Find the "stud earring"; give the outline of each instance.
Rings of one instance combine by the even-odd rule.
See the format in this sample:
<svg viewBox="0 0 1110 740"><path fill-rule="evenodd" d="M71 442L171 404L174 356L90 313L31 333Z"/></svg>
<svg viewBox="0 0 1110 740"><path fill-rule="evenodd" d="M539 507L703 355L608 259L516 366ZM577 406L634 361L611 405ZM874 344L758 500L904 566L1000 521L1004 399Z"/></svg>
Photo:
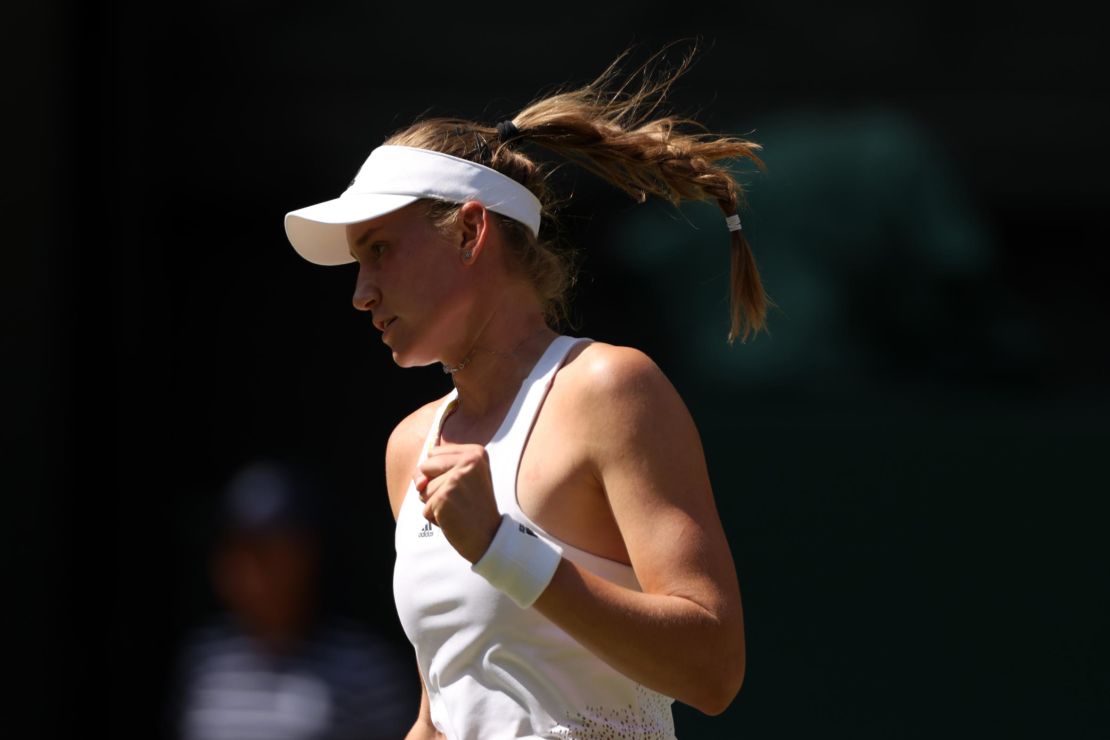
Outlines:
<svg viewBox="0 0 1110 740"><path fill-rule="evenodd" d="M472 256L472 250L468 249L464 250L462 255L464 262L469 262Z"/></svg>

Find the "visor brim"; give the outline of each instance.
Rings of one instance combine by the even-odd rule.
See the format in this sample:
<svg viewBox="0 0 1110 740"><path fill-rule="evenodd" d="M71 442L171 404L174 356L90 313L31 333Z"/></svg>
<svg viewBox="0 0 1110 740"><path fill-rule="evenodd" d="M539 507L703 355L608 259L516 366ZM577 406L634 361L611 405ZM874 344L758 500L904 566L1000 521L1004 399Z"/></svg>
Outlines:
<svg viewBox="0 0 1110 740"><path fill-rule="evenodd" d="M390 213L419 200L418 196L375 193L347 193L341 197L292 211L287 214L284 221L286 234L293 247L304 259L315 264L329 266L353 262L346 234L346 226L365 221Z"/></svg>

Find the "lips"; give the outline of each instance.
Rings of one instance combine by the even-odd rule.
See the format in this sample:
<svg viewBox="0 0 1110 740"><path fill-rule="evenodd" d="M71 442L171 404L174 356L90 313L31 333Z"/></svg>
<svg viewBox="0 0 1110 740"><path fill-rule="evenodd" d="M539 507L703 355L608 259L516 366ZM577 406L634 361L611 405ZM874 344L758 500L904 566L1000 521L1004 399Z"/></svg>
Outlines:
<svg viewBox="0 0 1110 740"><path fill-rule="evenodd" d="M384 320L376 320L373 322L375 326L378 330L383 332L395 321L396 317L392 317Z"/></svg>

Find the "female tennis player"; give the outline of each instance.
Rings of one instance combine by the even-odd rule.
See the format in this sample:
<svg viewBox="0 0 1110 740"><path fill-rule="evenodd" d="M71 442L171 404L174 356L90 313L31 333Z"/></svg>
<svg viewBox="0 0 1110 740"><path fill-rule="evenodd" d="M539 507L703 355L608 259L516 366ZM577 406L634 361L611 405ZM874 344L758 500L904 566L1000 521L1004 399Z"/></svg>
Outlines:
<svg viewBox="0 0 1110 740"><path fill-rule="evenodd" d="M640 69L634 91L614 86L617 62L587 87L550 94L494 127L459 119L424 119L395 134L370 154L350 187L339 198L290 212L285 222L288 237L300 255L317 264L359 263L353 305L368 314L402 368L440 363L455 383L451 393L418 409L398 424L386 447L385 472L396 528L395 600L401 623L415 650L423 690L421 709L408 738L674 738L671 704L675 698L709 714L720 713L734 700L745 674L745 644L738 578L714 501L698 432L681 398L654 362L637 350L557 333L571 276L566 252L548 239L553 200L538 153L578 164L642 201L648 197L713 200L723 210L720 232L706 240L732 245L732 337L746 338L764 325L767 301L736 211L743 191L723 163L743 157L762 167L754 142L708 133L692 120L655 113L669 86L686 68L690 59L662 78Z"/></svg>

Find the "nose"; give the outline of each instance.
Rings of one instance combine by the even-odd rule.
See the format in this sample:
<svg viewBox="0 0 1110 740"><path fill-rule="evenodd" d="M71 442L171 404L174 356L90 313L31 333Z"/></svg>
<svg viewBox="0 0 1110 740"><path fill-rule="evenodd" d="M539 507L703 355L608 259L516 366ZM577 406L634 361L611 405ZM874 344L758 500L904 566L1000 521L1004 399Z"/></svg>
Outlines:
<svg viewBox="0 0 1110 740"><path fill-rule="evenodd" d="M355 309L362 311L372 311L380 301L380 292L368 269L364 265L360 264L352 301Z"/></svg>

